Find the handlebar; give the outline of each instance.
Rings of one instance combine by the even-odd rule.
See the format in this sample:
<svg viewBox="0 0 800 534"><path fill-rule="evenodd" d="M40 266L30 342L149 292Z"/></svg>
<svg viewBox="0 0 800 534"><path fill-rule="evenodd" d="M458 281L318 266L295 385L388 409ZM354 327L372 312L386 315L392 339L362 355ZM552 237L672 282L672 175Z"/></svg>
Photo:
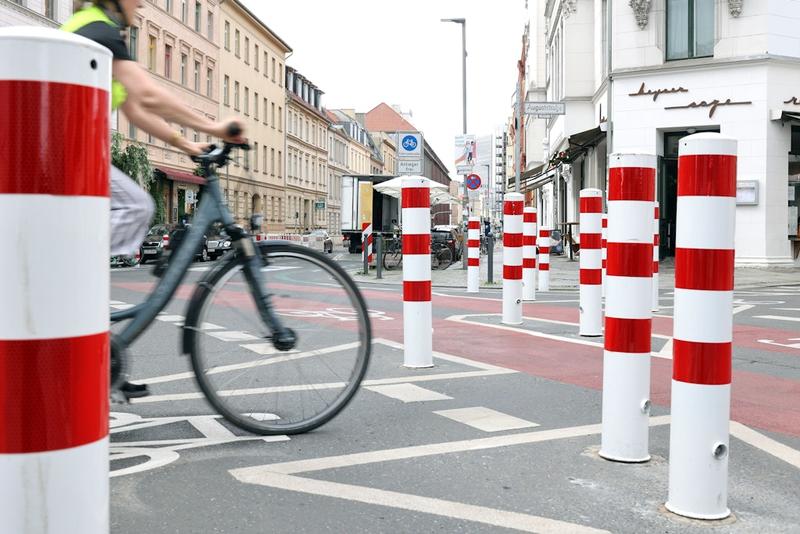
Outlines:
<svg viewBox="0 0 800 534"><path fill-rule="evenodd" d="M230 153L233 149L238 148L245 150L250 150L251 146L247 143L234 143L224 142L222 148L214 144L209 145L204 153L198 156L190 156L191 160L207 168L212 165L221 166L225 165L229 160ZM237 137L242 133L242 129L236 124L231 124L228 129L228 137Z"/></svg>

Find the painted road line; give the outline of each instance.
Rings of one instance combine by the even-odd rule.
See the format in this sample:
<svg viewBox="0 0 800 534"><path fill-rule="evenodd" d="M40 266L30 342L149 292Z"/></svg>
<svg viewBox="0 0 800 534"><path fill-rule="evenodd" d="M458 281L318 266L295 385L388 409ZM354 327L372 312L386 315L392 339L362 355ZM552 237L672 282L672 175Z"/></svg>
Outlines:
<svg viewBox="0 0 800 534"><path fill-rule="evenodd" d="M484 370L491 370L493 371L500 370L508 372L515 372L517 371L491 364L462 357L434 351L433 354L434 358L442 359L450 362L468 366ZM403 344L384 338L377 338L373 340L373 344L381 344L401 351L405 348Z"/></svg>
<svg viewBox="0 0 800 534"><path fill-rule="evenodd" d="M791 311L800 312L800 308L772 308L773 310L780 311Z"/></svg>
<svg viewBox="0 0 800 534"><path fill-rule="evenodd" d="M732 311L733 315L746 311L755 307L754 305L738 305L740 306L735 306Z"/></svg>
<svg viewBox="0 0 800 534"><path fill-rule="evenodd" d="M730 426L730 433L740 440L766 452L777 458L786 462L800 470L800 451L794 449L768 437L738 422L731 421Z"/></svg>
<svg viewBox="0 0 800 534"><path fill-rule="evenodd" d="M124 302L115 300L110 300L108 304L112 306L115 305L125 304Z"/></svg>
<svg viewBox="0 0 800 534"><path fill-rule="evenodd" d="M403 403L422 402L442 400L451 400L452 397L408 383L400 383L402 384L386 385L366 386L365 389L375 392L390 398L402 401Z"/></svg>
<svg viewBox="0 0 800 534"><path fill-rule="evenodd" d="M468 315L456 315L446 318L446 320L473 326L478 326L513 332L541 338L593 347L602 349L604 347L603 343L545 333L522 328L503 325L477 322L468 320L471 317L476 317L499 316L499 314L470 314ZM657 352L651 352L651 356L663 359L673 359L671 354L664 354ZM658 334L653 334L654 337L670 340L670 336L666 336ZM528 319L534 321L538 318L523 317L523 319Z"/></svg>
<svg viewBox="0 0 800 534"><path fill-rule="evenodd" d="M587 534L606 533L607 531L538 516L439 499L383 490L362 486L325 481L277 473L264 473L255 484L280 489L314 495L337 498L345 500L434 515L489 525L494 527L549 534L558 534L567 532L577 534Z"/></svg>
<svg viewBox="0 0 800 534"><path fill-rule="evenodd" d="M259 339L258 337L248 333L241 331L216 331L214 332L208 332L208 335L217 339L228 342L231 341L247 341Z"/></svg>
<svg viewBox="0 0 800 534"><path fill-rule="evenodd" d="M673 339L674 338L670 337L662 348L658 351L659 357L666 359L672 359L673 349Z"/></svg>
<svg viewBox="0 0 800 534"><path fill-rule="evenodd" d="M757 341L765 344L779 346L796 349L800 349L800 338L791 338L786 341L798 341L798 343L791 343L787 344L777 343L776 341L769 339L758 339Z"/></svg>
<svg viewBox="0 0 800 534"><path fill-rule="evenodd" d="M486 432L495 432L537 427L538 424L512 416L484 407L471 407L447 410L435 411L433 413Z"/></svg>
<svg viewBox="0 0 800 534"><path fill-rule="evenodd" d="M135 305L133 304L127 304L124 303L120 304L111 304L110 307L115 309L118 310L126 310L135 307Z"/></svg>
<svg viewBox="0 0 800 534"><path fill-rule="evenodd" d="M270 342L265 343L261 343L240 345L242 347L258 354L263 355L273 355L282 353L286 354L295 353L299 352L296 350L284 351L280 351L274 347L274 345Z"/></svg>
<svg viewBox="0 0 800 534"><path fill-rule="evenodd" d="M773 315L764 315L760 316L754 316L754 318L764 319L771 320L783 321L800 322L800 317L779 316Z"/></svg>
<svg viewBox="0 0 800 534"><path fill-rule="evenodd" d="M160 315L155 318L160 321L173 323L182 322L185 320L185 317L181 315Z"/></svg>

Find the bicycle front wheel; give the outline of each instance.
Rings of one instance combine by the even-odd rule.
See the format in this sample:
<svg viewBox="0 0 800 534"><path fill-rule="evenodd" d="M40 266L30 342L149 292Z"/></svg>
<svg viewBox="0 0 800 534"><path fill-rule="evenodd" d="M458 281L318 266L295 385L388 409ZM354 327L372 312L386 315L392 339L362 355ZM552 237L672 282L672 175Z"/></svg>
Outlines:
<svg viewBox="0 0 800 534"><path fill-rule="evenodd" d="M198 383L210 403L227 419L243 429L260 434L295 434L309 431L329 421L351 400L366 372L371 350L371 331L367 307L355 284L341 267L317 251L296 245L279 243L262 243L258 248L264 260L261 283L279 320L296 334L297 343L291 350L283 351L274 348L271 338L272 334L260 318L246 277L242 260L233 257L201 291L205 293L196 303L200 312L188 314L187 325L193 338L190 348L192 363Z"/></svg>

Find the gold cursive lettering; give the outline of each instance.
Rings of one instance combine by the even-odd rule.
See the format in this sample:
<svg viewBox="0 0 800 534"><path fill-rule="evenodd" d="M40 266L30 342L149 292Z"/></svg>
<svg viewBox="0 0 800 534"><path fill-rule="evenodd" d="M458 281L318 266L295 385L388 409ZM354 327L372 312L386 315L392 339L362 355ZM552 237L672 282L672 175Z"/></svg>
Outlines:
<svg viewBox="0 0 800 534"><path fill-rule="evenodd" d="M712 118L718 107L722 106L745 105L753 104L751 101L733 101L729 98L723 101L716 99L709 101L704 100L699 102L694 101L687 105L679 106L673 106L665 107L664 110L681 109L704 108L709 107L709 118Z"/></svg>
<svg viewBox="0 0 800 534"><path fill-rule="evenodd" d="M652 96L654 103L661 94L667 94L684 92L688 92L688 90L682 87L673 88L667 89L647 89L644 81L642 83L639 89L636 93L631 93L628 95L632 97L639 96Z"/></svg>
<svg viewBox="0 0 800 534"><path fill-rule="evenodd" d="M797 97L792 97L782 103L787 104L800 105L800 99Z"/></svg>

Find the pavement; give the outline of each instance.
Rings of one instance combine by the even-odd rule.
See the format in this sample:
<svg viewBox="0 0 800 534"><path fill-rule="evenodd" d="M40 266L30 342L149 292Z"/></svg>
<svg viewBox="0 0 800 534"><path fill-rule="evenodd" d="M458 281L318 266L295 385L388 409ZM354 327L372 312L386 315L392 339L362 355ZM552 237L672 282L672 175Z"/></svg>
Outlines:
<svg viewBox="0 0 800 534"><path fill-rule="evenodd" d="M484 287L477 296L439 283L433 292L434 368L410 369L403 367L403 293L394 279L359 283L371 312L374 343L368 374L353 402L330 423L306 435L261 437L248 434L220 418L199 392L186 357L178 349L187 303L195 286L215 264L196 264L173 300L132 350L134 378L150 382L153 395L132 404L111 407L111 528L114 533L393 533L448 532L800 533L800 382L800 285L740 288L735 292L733 376L728 504L734 516L724 521L702 522L679 517L664 510L668 478L672 311L672 290L662 285L660 311L654 316L652 344L650 462L631 465L599 458L603 337L587 338L577 335L578 296L565 275L560 290L537 293L537 301L523 304L523 325L501 325L501 291ZM235 279L220 295L202 335L205 357L233 366L219 373L245 412L283 413L276 394L253 395L253 382L281 380L281 363L262 344L258 327ZM345 301L315 271L289 268L271 273L281 315L317 352L332 349L294 379L310 378L320 385L348 352L342 348L354 339ZM112 271L112 306L119 310L143 300L155 283L146 267ZM358 257L336 253L333 258L351 273L359 268Z"/></svg>
<svg viewBox="0 0 800 534"><path fill-rule="evenodd" d="M734 274L735 288L742 289L765 287L789 284L800 284L800 265L792 267L737 267ZM570 260L566 255L550 255L550 284L551 290L579 289L579 262L577 258ZM446 269L432 271L432 285L439 287L466 288L466 272L459 261ZM498 244L495 249L493 265L493 284L488 284L488 261L485 255L481 258L481 287L488 288L502 286L502 245ZM660 288L674 288L674 258L668 258L661 261L659 266ZM363 276L363 267L359 266L350 271L352 277L360 282L378 281L375 268L371 268L369 276ZM384 271L380 283L402 284L402 270Z"/></svg>

